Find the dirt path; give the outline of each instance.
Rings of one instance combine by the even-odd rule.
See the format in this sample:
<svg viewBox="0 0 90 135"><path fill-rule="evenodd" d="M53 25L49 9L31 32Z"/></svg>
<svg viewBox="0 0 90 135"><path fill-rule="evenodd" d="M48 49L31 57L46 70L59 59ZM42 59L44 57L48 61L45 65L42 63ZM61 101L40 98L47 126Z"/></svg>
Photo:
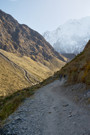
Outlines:
<svg viewBox="0 0 90 135"><path fill-rule="evenodd" d="M56 81L38 90L34 96L25 100L25 102L19 107L17 111L8 118L6 123L4 127L3 128L3 133L5 133L5 135L90 135L90 115L89 111L88 111L83 108L81 108L70 100L60 92L61 88L61 84L60 81Z"/></svg>

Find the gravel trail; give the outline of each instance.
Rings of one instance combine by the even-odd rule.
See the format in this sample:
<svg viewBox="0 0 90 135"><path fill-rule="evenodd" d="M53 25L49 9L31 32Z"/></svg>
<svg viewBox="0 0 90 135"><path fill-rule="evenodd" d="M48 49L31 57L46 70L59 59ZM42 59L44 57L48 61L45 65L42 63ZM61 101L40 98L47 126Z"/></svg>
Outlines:
<svg viewBox="0 0 90 135"><path fill-rule="evenodd" d="M20 106L16 112L14 113L7 119L2 131L1 135L44 135L90 135L90 112L84 108L82 108L80 107L70 100L60 92L62 83L58 80L52 83L45 86L39 89L35 94L35 95L30 98L26 99L24 103Z"/></svg>

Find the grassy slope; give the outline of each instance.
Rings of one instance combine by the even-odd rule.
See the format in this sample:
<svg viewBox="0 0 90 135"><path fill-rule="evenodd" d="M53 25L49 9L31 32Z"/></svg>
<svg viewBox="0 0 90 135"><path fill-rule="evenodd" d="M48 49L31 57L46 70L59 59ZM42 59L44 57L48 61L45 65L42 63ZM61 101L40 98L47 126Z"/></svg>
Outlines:
<svg viewBox="0 0 90 135"><path fill-rule="evenodd" d="M64 62L59 61L55 59L51 60L52 61L45 63L48 65L46 66L44 65L39 62L34 61L28 57L25 56L21 57L15 54L4 51L0 49L0 85L0 119L1 121L8 117L11 113L15 111L16 109L22 102L25 98L31 96L34 92L37 89L53 81L56 78L52 77L48 78L49 76L53 75L54 72L60 69L61 66L65 64ZM28 72L28 76L31 81L32 81L34 85L32 87L32 83L27 81L22 70L21 70L22 68ZM38 84L36 84L38 79L39 83L41 80L42 82ZM15 66L12 62L12 60L15 64L19 65L17 66ZM4 54L5 57L3 57ZM57 65L57 66L53 66L55 65ZM10 61L7 60L9 59ZM2 53L3 55L1 55ZM53 64L54 62L54 65ZM46 79L47 78L49 79Z"/></svg>
<svg viewBox="0 0 90 135"><path fill-rule="evenodd" d="M44 65L39 62L34 61L30 58L26 56L21 57L15 54L4 51L1 48L0 51L5 56L15 63L16 64L19 66L15 66L0 55L0 96L5 96L23 88L31 86L33 84L35 84L41 81L42 81L52 75L53 75L54 71L55 71L59 70L62 65L64 65L64 62L60 62L59 60L59 63L57 59L57 62L56 59L49 62L47 62L47 66ZM28 82L24 75L24 73L22 69L26 70L28 74L28 76L30 80L30 82ZM57 67L56 67L52 64L56 61Z"/></svg>
<svg viewBox="0 0 90 135"><path fill-rule="evenodd" d="M11 93L13 93L13 92L23 88L24 87L30 86L29 85L29 84L25 79L23 74L19 69L14 67L7 61L2 57L0 55L0 96L5 96Z"/></svg>
<svg viewBox="0 0 90 135"><path fill-rule="evenodd" d="M88 85L90 85L90 41L89 41L86 46L83 52L82 52L78 55L70 62L65 65L58 74L67 75L68 77L68 82L73 83L82 82Z"/></svg>
<svg viewBox="0 0 90 135"><path fill-rule="evenodd" d="M54 59L48 61L44 60L43 60L45 64L45 65L39 62L37 62L33 60L29 57L25 56L19 57L19 55L16 55L12 53L7 52L1 49L0 48L0 52L1 52L6 56L12 61L19 65L20 66L21 66L30 72L34 74L37 74L40 78L42 75L43 80L44 79L48 77L45 77L44 72L46 75L46 71L47 73L52 72L52 73L55 72L61 68L61 67L66 63L56 58L52 58Z"/></svg>

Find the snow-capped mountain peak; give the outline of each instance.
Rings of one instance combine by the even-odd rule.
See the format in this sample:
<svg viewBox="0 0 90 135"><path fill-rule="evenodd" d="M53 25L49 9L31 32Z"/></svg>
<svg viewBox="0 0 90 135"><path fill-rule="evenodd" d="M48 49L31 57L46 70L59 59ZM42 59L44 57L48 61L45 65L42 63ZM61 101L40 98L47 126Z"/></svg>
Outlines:
<svg viewBox="0 0 90 135"><path fill-rule="evenodd" d="M52 31L48 31L43 34L43 35L48 42L51 43L51 44L58 52L63 53L74 53L76 54L81 52L84 48L86 44L90 38L90 17L87 17L83 18L79 20L70 20L68 21L64 24L59 26L56 30Z"/></svg>

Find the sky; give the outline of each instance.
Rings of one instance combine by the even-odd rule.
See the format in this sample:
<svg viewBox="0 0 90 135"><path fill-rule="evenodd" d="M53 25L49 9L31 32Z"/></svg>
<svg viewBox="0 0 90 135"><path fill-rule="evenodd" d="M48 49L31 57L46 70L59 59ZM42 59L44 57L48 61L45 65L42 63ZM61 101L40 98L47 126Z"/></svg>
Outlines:
<svg viewBox="0 0 90 135"><path fill-rule="evenodd" d="M28 25L31 28L37 31L42 34L43 33L48 30L49 31L51 31L55 29L62 24L71 19L79 19L88 16L90 16L90 0L0 0L0 9L7 13L12 15L19 23Z"/></svg>

